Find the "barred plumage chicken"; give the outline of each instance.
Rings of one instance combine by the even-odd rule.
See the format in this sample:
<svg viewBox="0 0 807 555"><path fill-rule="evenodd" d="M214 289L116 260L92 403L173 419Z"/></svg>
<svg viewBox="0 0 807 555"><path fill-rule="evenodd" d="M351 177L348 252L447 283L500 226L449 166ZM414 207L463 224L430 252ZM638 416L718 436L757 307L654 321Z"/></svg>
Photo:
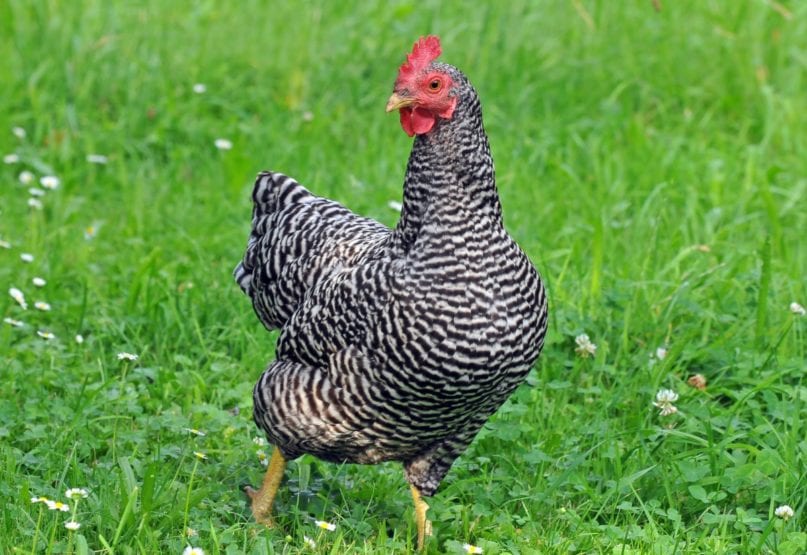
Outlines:
<svg viewBox="0 0 807 555"><path fill-rule="evenodd" d="M399 110L403 131L415 138L406 173L400 221L394 229L356 215L338 203L314 195L290 177L272 171L259 174L254 188L252 228L245 256L234 272L237 282L252 301L256 313L266 328L281 328L275 358L254 387L254 420L276 447L260 491L247 488L256 520L269 524L271 507L286 461L308 453L329 461L359 463L402 461L415 503L420 549L428 532L425 497L433 495L455 459L463 452L486 421L523 380L541 351L548 318L545 291L533 265L504 229L493 164L476 91L457 68L434 61L440 54L440 41L432 35L418 40L399 71L386 111Z"/></svg>

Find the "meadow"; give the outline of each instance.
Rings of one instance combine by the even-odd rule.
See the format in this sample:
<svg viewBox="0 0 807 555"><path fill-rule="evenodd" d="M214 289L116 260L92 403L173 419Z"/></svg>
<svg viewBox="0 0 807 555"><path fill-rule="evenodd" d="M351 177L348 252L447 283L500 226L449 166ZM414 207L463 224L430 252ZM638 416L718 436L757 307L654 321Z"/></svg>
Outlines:
<svg viewBox="0 0 807 555"><path fill-rule="evenodd" d="M362 214L394 226L410 140L384 108L399 65L418 35L440 34L444 60L464 70L481 95L507 227L538 267L549 289L551 315L546 347L529 378L459 459L430 505L434 530L428 553L466 553L472 544L487 554L582 553L805 553L807 549L807 316L807 9L807 2L759 0L424 2L214 2L7 0L0 7L0 307L0 553L181 553L189 546L217 553L403 553L414 548L415 528L409 493L400 465L340 466L304 457L290 464L277 501L278 527L270 531L252 522L241 486L259 482L264 470L251 413L253 384L272 356L276 334L265 332L230 276L249 234L251 185L258 170L277 169Z"/></svg>

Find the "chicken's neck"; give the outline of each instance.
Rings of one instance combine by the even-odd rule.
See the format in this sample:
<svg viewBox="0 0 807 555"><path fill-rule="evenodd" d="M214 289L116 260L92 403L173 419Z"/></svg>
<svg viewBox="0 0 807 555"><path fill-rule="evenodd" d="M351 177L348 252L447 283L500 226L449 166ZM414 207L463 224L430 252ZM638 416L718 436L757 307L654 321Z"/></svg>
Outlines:
<svg viewBox="0 0 807 555"><path fill-rule="evenodd" d="M416 137L408 163L404 185L403 206L400 219L394 233L395 242L407 251L423 233L444 232L455 227L457 218L465 218L469 214L477 220L486 220L493 225L502 226L501 207L495 183L494 168L487 138L483 128L478 99L475 94L466 102L461 102L450 121L440 121L431 133Z"/></svg>

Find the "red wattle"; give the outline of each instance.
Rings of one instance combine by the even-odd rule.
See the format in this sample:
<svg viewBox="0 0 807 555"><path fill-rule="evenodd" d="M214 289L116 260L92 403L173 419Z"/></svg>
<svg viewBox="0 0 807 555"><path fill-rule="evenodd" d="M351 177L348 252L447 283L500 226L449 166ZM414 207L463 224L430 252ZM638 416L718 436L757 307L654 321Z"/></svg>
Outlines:
<svg viewBox="0 0 807 555"><path fill-rule="evenodd" d="M433 127L436 121L436 116L427 110L419 108L413 108L407 107L400 109L400 120L403 130L411 137L417 134L424 134L430 131Z"/></svg>

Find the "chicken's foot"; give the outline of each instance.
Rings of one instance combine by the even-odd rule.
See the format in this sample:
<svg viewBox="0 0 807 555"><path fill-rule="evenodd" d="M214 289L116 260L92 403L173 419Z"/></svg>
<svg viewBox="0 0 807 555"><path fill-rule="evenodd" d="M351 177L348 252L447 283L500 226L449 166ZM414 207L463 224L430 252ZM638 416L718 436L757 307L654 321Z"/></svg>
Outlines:
<svg viewBox="0 0 807 555"><path fill-rule="evenodd" d="M425 536L431 536L432 532L431 520L430 522L426 517L426 513L429 508L428 504L423 500L420 492L414 485L410 485L411 490L414 503L416 521L418 530L417 539L417 547L418 551L422 551L425 544Z"/></svg>
<svg viewBox="0 0 807 555"><path fill-rule="evenodd" d="M274 523L272 516L272 507L274 499L282 479L284 471L286 465L286 461L279 449L275 446L270 461L261 486L259 490L255 490L251 486L247 486L243 489L251 500L251 507L253 515L256 521L269 527L273 527Z"/></svg>

